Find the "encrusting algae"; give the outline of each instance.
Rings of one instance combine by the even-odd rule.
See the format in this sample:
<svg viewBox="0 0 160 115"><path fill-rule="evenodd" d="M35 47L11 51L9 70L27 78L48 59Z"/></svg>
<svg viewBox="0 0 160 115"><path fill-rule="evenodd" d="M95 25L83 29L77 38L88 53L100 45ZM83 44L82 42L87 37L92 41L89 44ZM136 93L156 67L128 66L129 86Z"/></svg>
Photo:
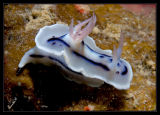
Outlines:
<svg viewBox="0 0 160 115"><path fill-rule="evenodd" d="M149 111L156 110L156 48L155 27L156 29L155 20L155 9L153 9L149 16L143 15L137 15L123 8L117 4L97 4L87 4L87 12L83 13L80 6L72 4L59 4L55 5L49 4L8 4L4 6L4 110L8 111L82 111L88 110L95 111ZM60 69L57 67L47 67L39 64L37 65L29 64L20 76L16 77L16 71L20 60L26 51L35 46L34 40L37 33L40 28L46 25L51 25L57 23L62 23L68 25L73 17L75 24L79 21L85 20L91 16L94 12L97 18L96 26L90 35L95 41L98 47L105 49L113 49L113 45L119 46L118 45L121 29L124 33L125 40L122 53L122 57L128 61L131 65L133 70L133 78L130 89L126 90L118 90L107 84L105 84L99 88L94 88L84 85L80 85L64 79L59 71L52 71Z"/></svg>

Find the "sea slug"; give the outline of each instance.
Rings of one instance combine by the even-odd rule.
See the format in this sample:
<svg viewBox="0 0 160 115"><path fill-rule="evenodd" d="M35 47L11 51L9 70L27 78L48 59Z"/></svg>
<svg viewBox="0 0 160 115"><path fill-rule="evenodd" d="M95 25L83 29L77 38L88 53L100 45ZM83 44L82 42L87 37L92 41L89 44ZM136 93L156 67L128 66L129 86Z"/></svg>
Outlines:
<svg viewBox="0 0 160 115"><path fill-rule="evenodd" d="M97 47L93 38L88 36L92 31L95 25L96 21L96 17L93 13L93 16L85 21L81 22L74 27L73 26L73 19L69 27L63 24L56 24L49 26L45 26L39 30L38 34L36 35L35 40L36 46L25 53L20 62L18 66L17 76L27 63L41 63L47 65L55 64L61 67L68 75L64 76L69 80L74 81L81 84L85 84L94 87L99 87L103 84L106 83L111 85L118 89L128 89L133 76L131 65L125 60L120 58L122 50L124 37L122 32L120 39L119 47L116 49L114 46L113 55L111 50L103 50ZM82 29L83 25L85 27Z"/></svg>

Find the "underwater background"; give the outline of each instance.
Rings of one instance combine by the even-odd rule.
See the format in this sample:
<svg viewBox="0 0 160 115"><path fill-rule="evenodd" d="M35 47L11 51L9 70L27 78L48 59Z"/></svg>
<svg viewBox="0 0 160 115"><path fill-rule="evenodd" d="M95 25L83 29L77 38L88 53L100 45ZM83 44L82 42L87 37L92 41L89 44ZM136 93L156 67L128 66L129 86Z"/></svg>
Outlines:
<svg viewBox="0 0 160 115"><path fill-rule="evenodd" d="M4 102L4 111L155 111L156 109L156 5L154 4L110 4L4 4L4 36L3 40L4 48ZM57 24L55 23L70 25L72 19L74 19L74 24L79 23L76 21L82 21L92 16L93 12L94 12L97 18L96 25L90 35L95 41L98 47L102 49L109 49L113 50L113 45L118 46L121 29L124 31L124 44L121 58L126 60L131 64L133 71L133 79L130 88L127 90L119 90L110 85L105 84L98 88L89 87L85 85L81 85L65 79L62 74L63 74L58 66L49 67L39 64L35 65L29 63L20 76L16 76L18 65L24 53L35 46L34 40L38 30L44 26L48 25Z"/></svg>

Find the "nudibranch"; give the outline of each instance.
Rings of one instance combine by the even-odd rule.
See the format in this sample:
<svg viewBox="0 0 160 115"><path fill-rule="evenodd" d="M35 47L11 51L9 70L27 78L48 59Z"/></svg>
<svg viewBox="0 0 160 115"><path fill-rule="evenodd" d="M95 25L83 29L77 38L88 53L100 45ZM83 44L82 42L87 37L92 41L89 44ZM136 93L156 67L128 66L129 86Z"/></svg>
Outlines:
<svg viewBox="0 0 160 115"><path fill-rule="evenodd" d="M124 37L121 33L119 47L116 49L114 46L113 55L111 50L103 50L96 46L95 42L92 38L88 36L92 31L95 25L96 21L96 17L93 13L92 17L82 22L79 22L74 28L72 19L70 26L62 24L56 24L49 26L45 26L39 30L38 34L36 35L35 40L36 46L25 53L20 62L18 66L17 75L18 75L20 71L26 64L31 63L41 63L47 65L52 65L54 64L59 66L66 74L65 78L80 84L85 84L92 87L99 87L103 84L106 83L111 85L118 89L129 89L130 85L133 75L131 65L126 61L120 57L122 50Z"/></svg>

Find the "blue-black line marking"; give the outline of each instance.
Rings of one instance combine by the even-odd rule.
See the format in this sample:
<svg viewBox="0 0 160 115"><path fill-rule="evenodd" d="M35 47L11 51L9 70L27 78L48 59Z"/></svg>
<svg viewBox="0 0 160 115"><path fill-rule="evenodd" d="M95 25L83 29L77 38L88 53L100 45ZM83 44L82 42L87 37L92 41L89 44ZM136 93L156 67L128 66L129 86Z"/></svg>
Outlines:
<svg viewBox="0 0 160 115"><path fill-rule="evenodd" d="M63 39L64 37L64 36L68 35L66 34L63 35L58 38Z"/></svg>
<svg viewBox="0 0 160 115"><path fill-rule="evenodd" d="M48 42L59 41L61 42L68 47L70 47L70 45L62 40L58 38L51 38L47 40ZM52 45L54 45L53 43Z"/></svg>
<svg viewBox="0 0 160 115"><path fill-rule="evenodd" d="M56 38L63 39L65 35L68 35L66 34L63 35L59 37L52 36L52 38Z"/></svg>
<svg viewBox="0 0 160 115"><path fill-rule="evenodd" d="M30 57L39 58L43 58L44 56L43 55L31 54Z"/></svg>
<svg viewBox="0 0 160 115"><path fill-rule="evenodd" d="M117 66L120 67L120 63L118 61Z"/></svg>
<svg viewBox="0 0 160 115"><path fill-rule="evenodd" d="M56 41L55 41L51 44L54 45L56 44Z"/></svg>
<svg viewBox="0 0 160 115"><path fill-rule="evenodd" d="M101 67L107 71L111 71L110 70L107 66L100 63L95 62L85 57L78 53L74 51L73 52L74 54L86 60L86 61L90 62L95 65L97 65Z"/></svg>
<svg viewBox="0 0 160 115"><path fill-rule="evenodd" d="M128 70L126 66L124 66L124 71L120 74L124 75L127 74Z"/></svg>
<svg viewBox="0 0 160 115"><path fill-rule="evenodd" d="M82 73L74 71L65 65L64 63L57 59L50 56L48 56L48 58L55 61L59 63L64 67L70 71L77 74L82 75Z"/></svg>
<svg viewBox="0 0 160 115"><path fill-rule="evenodd" d="M114 61L112 60L114 59L109 59L110 62Z"/></svg>
<svg viewBox="0 0 160 115"><path fill-rule="evenodd" d="M104 56L102 55L98 56L101 58L104 58Z"/></svg>
<svg viewBox="0 0 160 115"><path fill-rule="evenodd" d="M84 43L84 41L82 41L82 44L86 46L87 46L87 48L91 51L100 55L102 59L104 57L102 56L107 57L111 57L111 56L104 54L99 53L90 48L87 44Z"/></svg>
<svg viewBox="0 0 160 115"><path fill-rule="evenodd" d="M48 56L48 58L59 63L64 67L70 71L77 74L82 75L82 73L78 72L72 70L68 67L64 63L57 59L50 56ZM43 55L31 54L30 56L34 58L42 58L47 56L42 56ZM18 75L18 72L17 72L17 75ZM19 71L19 70L18 71Z"/></svg>

